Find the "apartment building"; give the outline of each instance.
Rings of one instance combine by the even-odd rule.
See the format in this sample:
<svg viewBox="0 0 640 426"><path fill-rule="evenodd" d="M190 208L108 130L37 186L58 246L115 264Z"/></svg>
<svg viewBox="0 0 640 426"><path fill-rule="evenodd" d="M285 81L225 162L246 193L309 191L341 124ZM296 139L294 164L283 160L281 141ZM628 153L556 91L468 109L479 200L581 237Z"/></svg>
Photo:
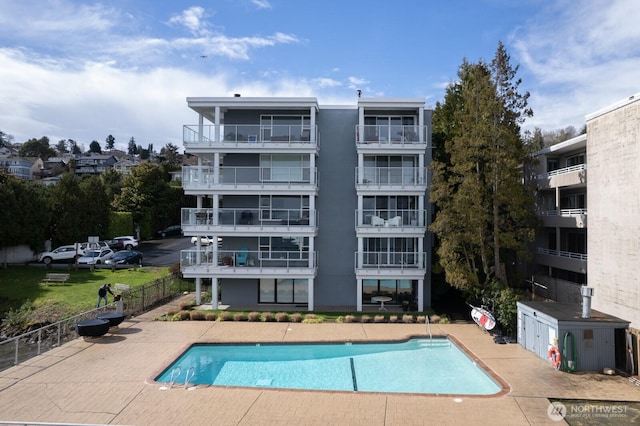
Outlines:
<svg viewBox="0 0 640 426"><path fill-rule="evenodd" d="M183 208L181 223L185 235L196 237L194 248L181 252L181 269L184 276L196 280L198 300L204 279L212 284L212 306L217 309L218 302L238 307L276 309L279 305L300 307L309 310L363 310L364 305L377 304L382 296L387 304L412 303L420 312L430 305L430 260L431 238L427 230L431 217L428 195L432 112L421 99L359 98L354 106L320 106L315 98L252 98L235 97L187 98L188 107L196 113L196 124L184 126L184 151L197 157L197 165L183 167L182 182L185 193L196 197L196 207Z"/></svg>
<svg viewBox="0 0 640 426"><path fill-rule="evenodd" d="M536 293L560 302L578 303L581 299L580 287L587 283L587 134L548 147L535 153L537 163L529 176L534 180L537 188L537 199L538 215L544 227L538 234L534 246L534 263L533 278L536 285Z"/></svg>
<svg viewBox="0 0 640 426"><path fill-rule="evenodd" d="M640 263L640 193L636 187L640 177L640 93L618 102L586 116L587 133L539 151L535 154L539 162L528 178L535 179L538 190L538 213L545 227L536 240L534 254L536 293L559 302L581 303L580 287L585 284L593 289L592 308L630 321L631 330L640 331L640 295L637 274Z"/></svg>

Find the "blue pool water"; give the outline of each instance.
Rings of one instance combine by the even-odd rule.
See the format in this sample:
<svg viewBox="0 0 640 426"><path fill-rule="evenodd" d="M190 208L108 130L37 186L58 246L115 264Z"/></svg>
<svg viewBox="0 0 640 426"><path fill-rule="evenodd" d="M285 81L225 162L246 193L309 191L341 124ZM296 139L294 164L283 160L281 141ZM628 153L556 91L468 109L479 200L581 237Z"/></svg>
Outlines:
<svg viewBox="0 0 640 426"><path fill-rule="evenodd" d="M291 344L197 344L192 346L164 371L155 381L166 383L183 384L188 376L188 385L205 385L348 391L375 392L480 395L491 395L501 391L501 387L480 367L449 339L436 338L431 339L412 339L405 342L383 343Z"/></svg>

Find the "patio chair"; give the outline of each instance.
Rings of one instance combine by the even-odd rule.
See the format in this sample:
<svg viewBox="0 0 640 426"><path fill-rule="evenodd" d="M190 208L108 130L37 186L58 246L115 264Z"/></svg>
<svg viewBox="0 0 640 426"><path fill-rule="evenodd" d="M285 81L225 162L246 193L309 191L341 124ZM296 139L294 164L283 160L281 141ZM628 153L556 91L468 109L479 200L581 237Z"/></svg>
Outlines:
<svg viewBox="0 0 640 426"><path fill-rule="evenodd" d="M248 248L244 247L236 254L236 266L247 266L248 250Z"/></svg>
<svg viewBox="0 0 640 426"><path fill-rule="evenodd" d="M382 218L374 215L374 216L371 217L371 224L374 226L384 226L385 222L386 221Z"/></svg>
<svg viewBox="0 0 640 426"><path fill-rule="evenodd" d="M387 221L388 225L391 226L401 226L402 222L402 220L401 216L395 216Z"/></svg>

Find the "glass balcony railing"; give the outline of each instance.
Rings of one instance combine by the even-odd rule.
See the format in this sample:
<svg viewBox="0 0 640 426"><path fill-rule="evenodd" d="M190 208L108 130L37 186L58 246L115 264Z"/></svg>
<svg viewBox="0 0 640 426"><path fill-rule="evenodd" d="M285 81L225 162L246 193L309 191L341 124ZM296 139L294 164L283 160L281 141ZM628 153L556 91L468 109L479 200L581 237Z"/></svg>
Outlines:
<svg viewBox="0 0 640 426"><path fill-rule="evenodd" d="M300 144L317 145L318 138L317 131L317 126L303 125L271 125L249 124L242 124L238 125L183 125L183 140L185 148L196 147L205 147L221 143L225 144L244 145L248 147L252 144L293 143Z"/></svg>
<svg viewBox="0 0 640 426"><path fill-rule="evenodd" d="M188 230L189 226L207 225L218 226L253 226L257 227L272 226L302 226L317 225L317 211L306 209L271 209L249 208L219 208L216 216L212 208L207 209L201 208L183 208L181 211L181 223L184 229Z"/></svg>
<svg viewBox="0 0 640 426"><path fill-rule="evenodd" d="M245 268L314 268L316 264L316 252L300 251L276 251L254 250L215 250L207 248L199 249L189 249L180 251L180 263L182 269L190 267L222 267Z"/></svg>
<svg viewBox="0 0 640 426"><path fill-rule="evenodd" d="M417 145L426 145L428 138L428 130L427 126L409 125L356 125L355 132L356 144L382 144L409 145L414 147Z"/></svg>
<svg viewBox="0 0 640 426"><path fill-rule="evenodd" d="M427 175L426 168L418 167L356 167L355 171L356 185L389 186L422 186L426 185L426 177Z"/></svg>
<svg viewBox="0 0 640 426"><path fill-rule="evenodd" d="M357 227L422 227L426 226L426 210L408 209L403 210L401 209L385 210L373 209L355 210L355 221Z"/></svg>
<svg viewBox="0 0 640 426"><path fill-rule="evenodd" d="M554 170L547 173L539 174L536 179L546 179L551 177L574 172L582 171L587 169L587 164L580 164L572 166Z"/></svg>
<svg viewBox="0 0 640 426"><path fill-rule="evenodd" d="M214 186L263 185L294 184L315 184L317 181L317 169L309 167L229 167L225 166L217 168L208 166L203 167L195 166L189 166L182 169L182 181L183 187L205 188Z"/></svg>
<svg viewBox="0 0 640 426"><path fill-rule="evenodd" d="M420 269L425 269L427 264L427 254L416 252L376 252L365 251L361 252L355 252L355 261L356 269L409 269L413 270Z"/></svg>

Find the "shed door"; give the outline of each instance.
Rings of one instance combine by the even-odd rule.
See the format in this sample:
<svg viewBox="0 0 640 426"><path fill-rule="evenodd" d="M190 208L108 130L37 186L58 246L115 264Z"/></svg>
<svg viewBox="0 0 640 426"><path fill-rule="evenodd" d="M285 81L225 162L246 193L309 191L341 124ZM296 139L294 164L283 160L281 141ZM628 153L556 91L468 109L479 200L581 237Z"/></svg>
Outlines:
<svg viewBox="0 0 640 426"><path fill-rule="evenodd" d="M539 357L543 359L547 359L549 335L549 326L528 315L523 315L523 324L524 322L523 333L524 341L525 345L525 349L532 351Z"/></svg>

